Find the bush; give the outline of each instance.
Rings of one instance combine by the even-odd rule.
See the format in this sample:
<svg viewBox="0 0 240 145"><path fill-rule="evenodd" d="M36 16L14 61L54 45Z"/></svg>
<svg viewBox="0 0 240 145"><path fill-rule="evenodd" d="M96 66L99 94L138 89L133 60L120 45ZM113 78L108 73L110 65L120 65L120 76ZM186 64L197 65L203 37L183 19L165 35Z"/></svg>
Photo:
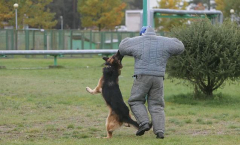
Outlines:
<svg viewBox="0 0 240 145"><path fill-rule="evenodd" d="M172 29L170 36L177 38L182 41L185 47L185 50L183 54L179 56L173 57L169 60L167 71L170 77L185 79L195 85L195 92L197 93L200 91L209 97L213 97L213 91L217 89L222 86L225 81L229 79L233 81L239 78L240 74L240 28L234 23L229 22L231 21L226 21L222 24L217 24L213 25L210 20L206 19L202 19L194 22L188 26L183 26Z"/></svg>

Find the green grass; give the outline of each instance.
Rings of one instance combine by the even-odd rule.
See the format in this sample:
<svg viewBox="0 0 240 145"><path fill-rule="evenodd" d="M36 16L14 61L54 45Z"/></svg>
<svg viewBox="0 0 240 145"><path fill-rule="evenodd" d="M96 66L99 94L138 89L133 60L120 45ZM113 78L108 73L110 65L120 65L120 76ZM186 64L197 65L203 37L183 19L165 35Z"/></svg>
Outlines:
<svg viewBox="0 0 240 145"><path fill-rule="evenodd" d="M77 144L90 145L98 144L107 145L125 145L129 144L134 145L146 144L153 145L158 144L171 145L176 144L191 145L195 144L199 145L208 144L240 144L240 108L240 91L238 83L229 85L226 83L225 87L214 92L214 99L202 100L195 100L192 95L193 89L191 85L183 85L183 80L171 80L166 77L164 83L166 123L166 131L164 140L156 140L152 130L140 137L135 136L136 129L123 127L114 132L112 140L101 139L106 136L105 125L108 110L101 95L92 95L86 92L85 87L88 86L92 88L96 86L98 80L101 76L102 64L103 62L100 57L95 56L92 58L67 59L63 58L58 60L58 64L64 66L64 68L58 69L48 69L48 66L53 64L53 59L27 59L23 58L5 59L0 59L0 66L4 65L8 69L0 69L0 144L27 145L46 145L67 145L65 144L73 145ZM123 60L123 66L122 73L119 80L121 90L126 103L130 95L131 88L133 81L132 77L134 63L133 58L125 57Z"/></svg>

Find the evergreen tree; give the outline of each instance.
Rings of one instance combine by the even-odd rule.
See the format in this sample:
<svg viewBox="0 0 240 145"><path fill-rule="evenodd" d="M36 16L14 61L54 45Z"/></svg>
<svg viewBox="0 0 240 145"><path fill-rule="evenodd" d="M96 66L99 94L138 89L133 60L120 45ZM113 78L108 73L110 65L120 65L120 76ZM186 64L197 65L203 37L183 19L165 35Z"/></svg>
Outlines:
<svg viewBox="0 0 240 145"><path fill-rule="evenodd" d="M174 28L172 31L171 36L175 37L181 40L185 46L185 50L183 54L179 56L171 58L168 64L168 73L170 77L174 77L178 78L185 79L194 84L196 88L205 94L209 97L212 97L214 91L218 89L226 80L230 80L234 81L240 77L240 28L234 23L226 21L221 25L212 25L210 21L207 18L202 20L197 21L186 27L182 26L178 28Z"/></svg>

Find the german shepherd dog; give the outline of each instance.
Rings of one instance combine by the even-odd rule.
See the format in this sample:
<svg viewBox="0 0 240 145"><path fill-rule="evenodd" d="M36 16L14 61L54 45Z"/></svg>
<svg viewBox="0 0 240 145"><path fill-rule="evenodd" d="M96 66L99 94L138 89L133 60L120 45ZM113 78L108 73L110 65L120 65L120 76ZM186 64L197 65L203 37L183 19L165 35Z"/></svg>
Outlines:
<svg viewBox="0 0 240 145"><path fill-rule="evenodd" d="M103 76L100 78L98 83L94 90L90 89L92 88L86 87L87 91L92 94L102 93L102 95L109 109L109 113L106 122L107 137L104 138L111 138L114 130L115 130L123 125L123 122L127 127L131 127L129 126L132 125L138 130L139 126L137 122L131 119L127 105L124 103L122 95L119 86L118 82L118 78L121 73L122 64L121 64L122 57L118 50L117 54L116 54L109 58L107 57L102 57L105 61L105 66L103 69Z"/></svg>

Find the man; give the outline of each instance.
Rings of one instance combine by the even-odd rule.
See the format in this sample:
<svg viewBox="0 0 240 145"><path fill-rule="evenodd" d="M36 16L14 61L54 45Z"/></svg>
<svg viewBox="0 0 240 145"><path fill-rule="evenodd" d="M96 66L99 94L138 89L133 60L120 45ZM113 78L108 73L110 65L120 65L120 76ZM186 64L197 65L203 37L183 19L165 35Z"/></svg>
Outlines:
<svg viewBox="0 0 240 145"><path fill-rule="evenodd" d="M133 113L140 127L136 134L138 136L144 135L144 132L150 130L151 127L149 119L148 112L150 112L153 128L154 133L155 133L157 138L163 139L164 137L165 124L164 101L163 82L166 66L167 61L170 56L181 54L184 50L184 46L181 41L175 38L169 38L160 36L156 36L155 31L150 27L143 27L140 33L141 36L130 38L126 38L120 43L119 47L119 51L122 56L126 55L133 56L135 60L134 76L135 78L133 86L132 85L131 95L128 102ZM148 111L145 105L146 99L148 103Z"/></svg>

